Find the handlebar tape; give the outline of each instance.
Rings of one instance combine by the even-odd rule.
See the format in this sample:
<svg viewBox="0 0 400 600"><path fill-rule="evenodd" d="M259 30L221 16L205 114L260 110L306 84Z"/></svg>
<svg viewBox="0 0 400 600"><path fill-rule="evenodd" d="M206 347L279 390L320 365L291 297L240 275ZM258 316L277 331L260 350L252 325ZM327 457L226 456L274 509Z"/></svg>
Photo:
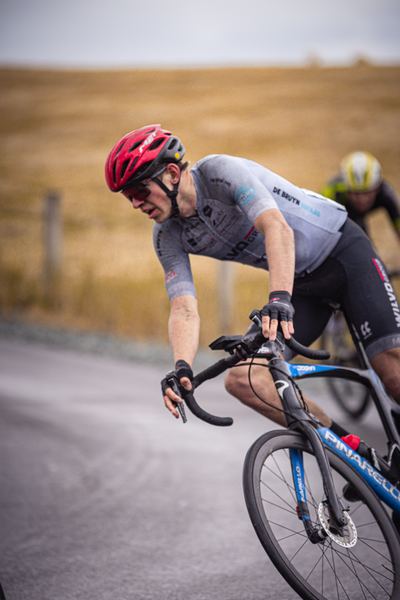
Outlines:
<svg viewBox="0 0 400 600"><path fill-rule="evenodd" d="M194 415L207 423L218 426L229 426L233 424L233 419L229 417L217 417L207 412L198 405L194 397L193 392L195 388L205 381L214 378L241 360L238 355L232 355L215 363L194 377L192 384L192 391L183 391L183 396L187 406Z"/></svg>
<svg viewBox="0 0 400 600"><path fill-rule="evenodd" d="M294 352L303 356L307 358L314 359L319 359L324 360L330 358L330 352L326 350L318 350L310 348L304 346L298 342L292 337L292 338L284 340L285 344Z"/></svg>
<svg viewBox="0 0 400 600"><path fill-rule="evenodd" d="M224 358L204 370L193 378L193 388L197 387L202 383L207 380L214 378L229 368L233 366L242 360L237 354Z"/></svg>
<svg viewBox="0 0 400 600"><path fill-rule="evenodd" d="M200 419L210 424L218 426L229 426L233 424L233 419L229 417L217 417L207 412L198 405L193 394L194 390L202 383L207 380L214 378L242 360L238 354L234 354L217 362L204 370L194 377L192 383L192 390L188 391L182 390L182 394L187 406L194 415ZM311 359L326 359L330 357L329 351L323 350L315 350L304 346L292 338L284 341L290 349L296 353Z"/></svg>
<svg viewBox="0 0 400 600"><path fill-rule="evenodd" d="M218 417L211 414L202 409L197 403L193 395L192 391L184 391L184 399L187 406L190 410L195 416L209 424L219 426L229 426L233 424L233 419L229 417Z"/></svg>

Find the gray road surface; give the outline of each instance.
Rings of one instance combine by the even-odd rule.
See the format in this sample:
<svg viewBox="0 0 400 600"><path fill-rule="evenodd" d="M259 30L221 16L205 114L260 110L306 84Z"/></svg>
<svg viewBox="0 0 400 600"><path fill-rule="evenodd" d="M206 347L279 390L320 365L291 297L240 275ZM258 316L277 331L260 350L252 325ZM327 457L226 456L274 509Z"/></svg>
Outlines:
<svg viewBox="0 0 400 600"><path fill-rule="evenodd" d="M245 508L241 484L241 470L246 450L259 435L273 426L229 397L224 391L221 377L198 390L198 397L206 409L222 416L229 415L236 419L233 427L220 429L200 422L190 415L186 425L174 420L162 406L159 383L166 368L88 355L0 337L0 578L8 600L258 600L297 598L269 561L255 535ZM380 440L377 421L372 410L356 430L379 446ZM323 383L314 384L314 393L326 404ZM330 403L330 412L345 425L344 415Z"/></svg>

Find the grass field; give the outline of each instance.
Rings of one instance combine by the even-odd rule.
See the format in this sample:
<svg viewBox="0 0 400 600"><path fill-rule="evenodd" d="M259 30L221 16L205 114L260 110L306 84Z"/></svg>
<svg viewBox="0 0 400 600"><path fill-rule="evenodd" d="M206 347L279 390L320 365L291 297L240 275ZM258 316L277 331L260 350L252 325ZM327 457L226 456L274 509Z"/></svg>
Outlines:
<svg viewBox="0 0 400 600"><path fill-rule="evenodd" d="M372 152L381 161L386 179L400 192L400 67L376 67L363 62L348 68L270 68L207 70L55 71L0 69L0 136L0 310L6 315L64 327L109 332L138 339L150 337L163 341L167 339L168 300L164 290L162 273L151 244L151 225L142 214L136 214L124 199L109 192L104 181L104 163L111 148L122 135L145 124L159 123L180 137L186 148L186 157L192 164L209 153L226 153L254 159L298 185L317 191L326 178L335 173L344 154L360 148ZM61 195L63 220L63 264L53 300L45 299L43 285L43 199L50 190ZM192 263L197 287L202 325L202 344L206 344L222 332L217 310L219 264L198 256ZM264 303L268 289L267 275L244 267L235 267L231 332L241 332L247 325L248 311ZM372 238L383 259L390 265L400 267L399 245L384 214L376 214L371 221Z"/></svg>

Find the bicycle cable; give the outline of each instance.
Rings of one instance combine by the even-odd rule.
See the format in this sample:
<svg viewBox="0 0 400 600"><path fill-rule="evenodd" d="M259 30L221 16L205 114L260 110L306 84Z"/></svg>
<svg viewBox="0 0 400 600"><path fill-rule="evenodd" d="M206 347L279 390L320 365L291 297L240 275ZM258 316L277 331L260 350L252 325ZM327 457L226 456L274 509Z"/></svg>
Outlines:
<svg viewBox="0 0 400 600"><path fill-rule="evenodd" d="M250 387L253 392L258 399L266 405L284 414L293 418L293 415L287 411L272 404L268 402L259 395L256 391L252 383L251 378L251 370L252 366L260 366L265 368L270 369L270 365L263 363L254 363L256 357L252 357L249 365L248 374L248 379ZM309 413L309 409L301 390L295 381L294 378L284 371L278 368L274 367L278 373L281 373L286 376L293 385L295 389L298 393L300 397L299 399L302 404L304 409ZM241 364L235 365L234 364L233 368L248 366L244 363Z"/></svg>

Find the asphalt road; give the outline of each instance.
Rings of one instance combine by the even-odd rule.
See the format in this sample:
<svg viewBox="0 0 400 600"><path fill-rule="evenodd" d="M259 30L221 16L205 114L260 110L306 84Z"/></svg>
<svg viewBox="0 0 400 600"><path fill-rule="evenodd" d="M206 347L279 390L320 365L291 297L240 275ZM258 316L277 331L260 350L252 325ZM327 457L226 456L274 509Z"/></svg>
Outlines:
<svg viewBox="0 0 400 600"><path fill-rule="evenodd" d="M212 428L189 414L187 425L174 420L162 406L159 383L166 369L143 364L87 355L36 344L0 338L0 578L8 600L266 600L278 597L288 600L297 598L267 558L252 528L244 503L241 484L241 471L246 450L256 438L274 426L229 397L223 390L222 377L203 385L196 395L205 408L218 415L235 417L231 428ZM379 447L381 440L374 409L356 426L347 423L343 413L328 400L323 382L319 382L311 389L333 416Z"/></svg>

